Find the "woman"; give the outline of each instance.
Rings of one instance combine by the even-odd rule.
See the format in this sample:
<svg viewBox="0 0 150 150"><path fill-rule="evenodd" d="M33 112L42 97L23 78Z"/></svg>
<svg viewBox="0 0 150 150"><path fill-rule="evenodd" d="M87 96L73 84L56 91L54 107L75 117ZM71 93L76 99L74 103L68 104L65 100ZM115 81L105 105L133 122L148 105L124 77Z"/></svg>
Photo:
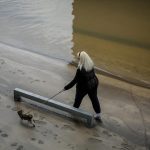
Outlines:
<svg viewBox="0 0 150 150"><path fill-rule="evenodd" d="M101 118L100 116L101 110L97 95L98 81L97 77L96 76L94 70L94 64L90 57L89 56L86 52L82 51L77 54L77 57L79 60L78 66L75 77L74 78L71 82L64 87L64 90L67 90L71 88L76 84L76 92L74 104L73 106L77 108L79 108L80 105L84 96L85 96L87 93L92 103L94 109L96 113L94 116L95 119L101 122Z"/></svg>

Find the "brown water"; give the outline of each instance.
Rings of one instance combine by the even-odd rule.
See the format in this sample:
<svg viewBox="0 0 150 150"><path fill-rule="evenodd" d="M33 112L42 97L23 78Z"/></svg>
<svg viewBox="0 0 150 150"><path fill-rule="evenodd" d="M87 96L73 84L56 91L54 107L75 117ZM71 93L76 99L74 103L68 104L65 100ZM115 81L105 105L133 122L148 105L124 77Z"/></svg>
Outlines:
<svg viewBox="0 0 150 150"><path fill-rule="evenodd" d="M150 22L150 1L146 0L141 1L139 0L128 0L124 1L114 0L113 1L107 0L75 0L73 6L73 13L75 17L73 22L74 28L73 40L74 44L73 50L75 55L79 51L83 50L88 52L94 61L96 66L100 68L104 69L124 78L134 79L144 82L142 83L150 84Z"/></svg>

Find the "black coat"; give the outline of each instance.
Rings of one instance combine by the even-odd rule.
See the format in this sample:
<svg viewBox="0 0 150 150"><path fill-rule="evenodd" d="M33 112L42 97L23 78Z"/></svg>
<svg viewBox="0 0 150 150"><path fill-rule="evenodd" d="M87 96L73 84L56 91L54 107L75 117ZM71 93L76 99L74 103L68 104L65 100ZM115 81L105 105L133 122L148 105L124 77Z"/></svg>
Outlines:
<svg viewBox="0 0 150 150"><path fill-rule="evenodd" d="M93 70L87 72L85 69L81 69L80 71L79 67L76 72L76 74L73 80L63 88L66 90L67 90L71 88L76 84L76 88L79 90L90 90L98 86L98 80L95 74L94 69L91 69Z"/></svg>

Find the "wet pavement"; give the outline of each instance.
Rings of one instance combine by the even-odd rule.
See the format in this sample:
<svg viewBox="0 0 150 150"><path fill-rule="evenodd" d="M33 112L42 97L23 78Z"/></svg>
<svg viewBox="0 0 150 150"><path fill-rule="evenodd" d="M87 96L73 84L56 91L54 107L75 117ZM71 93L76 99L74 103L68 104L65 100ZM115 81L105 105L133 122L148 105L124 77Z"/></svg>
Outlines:
<svg viewBox="0 0 150 150"><path fill-rule="evenodd" d="M36 150L41 149L45 150L49 148L56 149L72 149L83 150L92 149L96 150L100 149L105 150L105 149L140 150L145 150L145 139L148 144L150 137L150 117L149 119L150 111L150 93L149 89L139 87L114 79L101 75L97 75L99 79L100 83L98 94L102 109L102 114L103 124L95 123L95 127L91 129L87 128L83 122L77 122L62 115L58 115L51 110L47 112L43 109L23 103L20 103L18 107L30 112L33 114L36 121L36 126L33 130L26 122L20 122L20 119L16 113L17 107L13 99L13 91L16 87L47 97L51 97L62 89L74 76L76 69L75 67L63 61L52 59L36 54L28 52L1 46L0 49L0 116L1 119L0 124L0 149L5 150L13 149L20 150L27 149ZM70 105L73 105L75 91L75 87L67 91L65 91L53 99ZM91 103L88 97L86 96L83 101L80 108L92 113L94 113Z"/></svg>

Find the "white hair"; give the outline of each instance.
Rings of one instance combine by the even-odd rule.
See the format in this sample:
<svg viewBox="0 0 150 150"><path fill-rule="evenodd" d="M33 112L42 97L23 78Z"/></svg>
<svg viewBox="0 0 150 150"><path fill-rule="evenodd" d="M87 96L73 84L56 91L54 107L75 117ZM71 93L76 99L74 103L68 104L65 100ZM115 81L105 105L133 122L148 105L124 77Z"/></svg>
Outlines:
<svg viewBox="0 0 150 150"><path fill-rule="evenodd" d="M81 70L83 68L87 71L91 71L93 69L94 65L93 61L92 60L88 54L86 52L82 51L83 52L79 52L78 51L77 56L79 59L78 68Z"/></svg>

